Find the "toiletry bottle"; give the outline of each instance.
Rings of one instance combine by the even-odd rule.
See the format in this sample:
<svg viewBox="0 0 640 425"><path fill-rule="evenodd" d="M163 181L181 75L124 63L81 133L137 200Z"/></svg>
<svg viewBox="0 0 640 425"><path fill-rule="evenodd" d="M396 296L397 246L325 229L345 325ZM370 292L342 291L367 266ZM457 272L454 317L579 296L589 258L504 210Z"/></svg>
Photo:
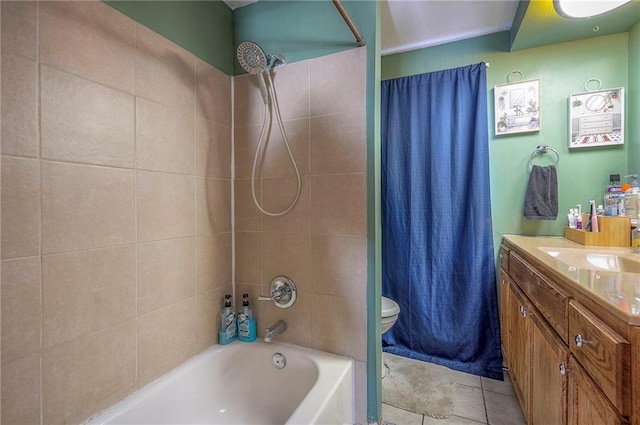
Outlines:
<svg viewBox="0 0 640 425"><path fill-rule="evenodd" d="M639 230L637 226L632 229L632 237L631 244L633 252L640 253L640 228Z"/></svg>
<svg viewBox="0 0 640 425"><path fill-rule="evenodd" d="M578 214L577 219L576 225L576 229L583 229L583 223L582 214Z"/></svg>
<svg viewBox="0 0 640 425"><path fill-rule="evenodd" d="M633 174L625 176L626 177L631 178L631 188L625 192L625 209L626 215L630 217L632 221L632 224L636 224L638 219L640 216L640 187L638 181L638 174Z"/></svg>
<svg viewBox="0 0 640 425"><path fill-rule="evenodd" d="M590 226L589 228L591 232L599 232L599 229L597 216L595 204L595 200L591 200L590 203L590 213L589 222Z"/></svg>
<svg viewBox="0 0 640 425"><path fill-rule="evenodd" d="M243 297L242 306L239 312L238 317L238 340L246 342L251 342L255 341L256 337L256 324L255 319L253 316L253 312L249 304L249 295L244 292Z"/></svg>
<svg viewBox="0 0 640 425"><path fill-rule="evenodd" d="M618 216L618 195L622 193L622 187L620 184L620 174L610 174L610 183L607 187L604 197L604 205L605 211L604 215L609 216Z"/></svg>
<svg viewBox="0 0 640 425"><path fill-rule="evenodd" d="M630 217L632 220L636 220L639 216L638 205L638 200L639 196L638 193L634 193L632 188L625 193L624 204L625 215Z"/></svg>
<svg viewBox="0 0 640 425"><path fill-rule="evenodd" d="M224 298L224 306L221 312L221 326L219 334L219 344L223 345L231 342L235 340L236 336L236 321L235 308L233 307L231 294L226 294Z"/></svg>
<svg viewBox="0 0 640 425"><path fill-rule="evenodd" d="M571 208L569 211L568 218L568 224L569 228L571 228L575 229L577 226L577 214L575 209Z"/></svg>
<svg viewBox="0 0 640 425"><path fill-rule="evenodd" d="M619 216L623 216L626 215L625 206L625 194L623 193L618 196L618 214Z"/></svg>

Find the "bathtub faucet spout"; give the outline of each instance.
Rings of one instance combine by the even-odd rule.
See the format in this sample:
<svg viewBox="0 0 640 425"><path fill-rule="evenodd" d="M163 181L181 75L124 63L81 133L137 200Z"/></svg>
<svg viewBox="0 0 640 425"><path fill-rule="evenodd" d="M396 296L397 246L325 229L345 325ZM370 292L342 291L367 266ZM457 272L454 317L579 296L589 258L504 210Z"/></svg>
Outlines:
<svg viewBox="0 0 640 425"><path fill-rule="evenodd" d="M279 334L283 333L287 328L287 323L282 320L278 320L275 324L265 330L264 341L267 342L271 342L274 337Z"/></svg>

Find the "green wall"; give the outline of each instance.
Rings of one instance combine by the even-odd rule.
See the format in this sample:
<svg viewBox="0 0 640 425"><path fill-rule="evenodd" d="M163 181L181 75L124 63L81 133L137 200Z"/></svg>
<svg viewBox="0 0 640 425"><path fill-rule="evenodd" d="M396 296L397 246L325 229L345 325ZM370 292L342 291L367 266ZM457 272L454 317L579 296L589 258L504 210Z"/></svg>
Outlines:
<svg viewBox="0 0 640 425"><path fill-rule="evenodd" d="M627 122L629 126L629 154L628 169L630 173L640 173L640 22L629 32L629 80L628 105Z"/></svg>
<svg viewBox="0 0 640 425"><path fill-rule="evenodd" d="M380 269L379 264L380 252L379 163L379 123L375 120L379 113L380 63L380 39L378 2L365 0L342 0L343 5L365 40L367 51L366 119L367 133L367 200L368 222L368 285L367 290L368 322L367 337L368 344L367 355L367 415L370 420L379 420L381 399L380 376ZM302 0L296 1L262 0L257 3L233 11L234 25L234 47L244 40L258 43L266 53L284 53L289 63L323 56L356 47L355 38L330 0ZM236 75L244 72L240 65L235 61Z"/></svg>
<svg viewBox="0 0 640 425"><path fill-rule="evenodd" d="M229 75L233 75L233 59L234 55L232 11L223 1L135 1L105 0L106 3L177 44Z"/></svg>
<svg viewBox="0 0 640 425"><path fill-rule="evenodd" d="M322 56L356 47L355 38L330 0L319 1L301 0L297 1L279 0L262 0L257 3L234 10L234 47L244 41L252 41L258 43L266 53L284 53L289 63ZM374 2L364 1L343 1L343 5L367 42L371 41L370 45L374 45L375 17L367 17ZM238 75L245 72L236 60L234 72Z"/></svg>
<svg viewBox="0 0 640 425"><path fill-rule="evenodd" d="M406 53L382 57L382 78L386 79L461 66L482 61L490 63L487 75L489 122L490 165L494 242L498 244L502 234L562 235L566 224L566 211L576 204L588 205L590 198L602 203L603 192L611 173L627 173L630 142L620 146L601 148L568 149L568 112L567 99L570 94L585 91L584 84L590 77L600 78L604 88L629 87L629 33L618 34L512 52L508 51L510 33L503 32L490 35ZM541 97L541 128L539 132L495 137L493 127L493 86L506 83L508 73L519 69L526 79L540 79ZM538 144L547 144L559 151L559 213L556 221L528 221L522 217L522 208L529 172L528 163L530 155ZM627 113L626 139L630 138L629 124L634 121ZM550 154L538 160L538 165L554 156Z"/></svg>

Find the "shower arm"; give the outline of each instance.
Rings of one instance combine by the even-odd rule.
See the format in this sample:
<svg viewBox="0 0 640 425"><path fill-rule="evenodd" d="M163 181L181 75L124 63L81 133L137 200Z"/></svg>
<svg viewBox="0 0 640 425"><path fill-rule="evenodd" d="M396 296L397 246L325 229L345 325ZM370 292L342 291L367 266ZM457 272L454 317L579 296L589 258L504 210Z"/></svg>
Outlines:
<svg viewBox="0 0 640 425"><path fill-rule="evenodd" d="M366 42L349 16L347 12L343 6L340 0L332 0L334 5L355 37L358 48L359 47L365 46Z"/></svg>

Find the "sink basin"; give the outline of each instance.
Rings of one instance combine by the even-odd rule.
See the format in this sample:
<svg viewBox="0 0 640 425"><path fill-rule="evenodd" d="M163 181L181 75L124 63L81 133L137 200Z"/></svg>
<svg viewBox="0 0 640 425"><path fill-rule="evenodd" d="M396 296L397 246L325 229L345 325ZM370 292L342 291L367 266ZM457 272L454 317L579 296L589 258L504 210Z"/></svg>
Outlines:
<svg viewBox="0 0 640 425"><path fill-rule="evenodd" d="M537 248L566 265L582 269L587 269L627 273L640 273L640 255L625 252L621 252L602 250L587 250L567 248L543 247Z"/></svg>

